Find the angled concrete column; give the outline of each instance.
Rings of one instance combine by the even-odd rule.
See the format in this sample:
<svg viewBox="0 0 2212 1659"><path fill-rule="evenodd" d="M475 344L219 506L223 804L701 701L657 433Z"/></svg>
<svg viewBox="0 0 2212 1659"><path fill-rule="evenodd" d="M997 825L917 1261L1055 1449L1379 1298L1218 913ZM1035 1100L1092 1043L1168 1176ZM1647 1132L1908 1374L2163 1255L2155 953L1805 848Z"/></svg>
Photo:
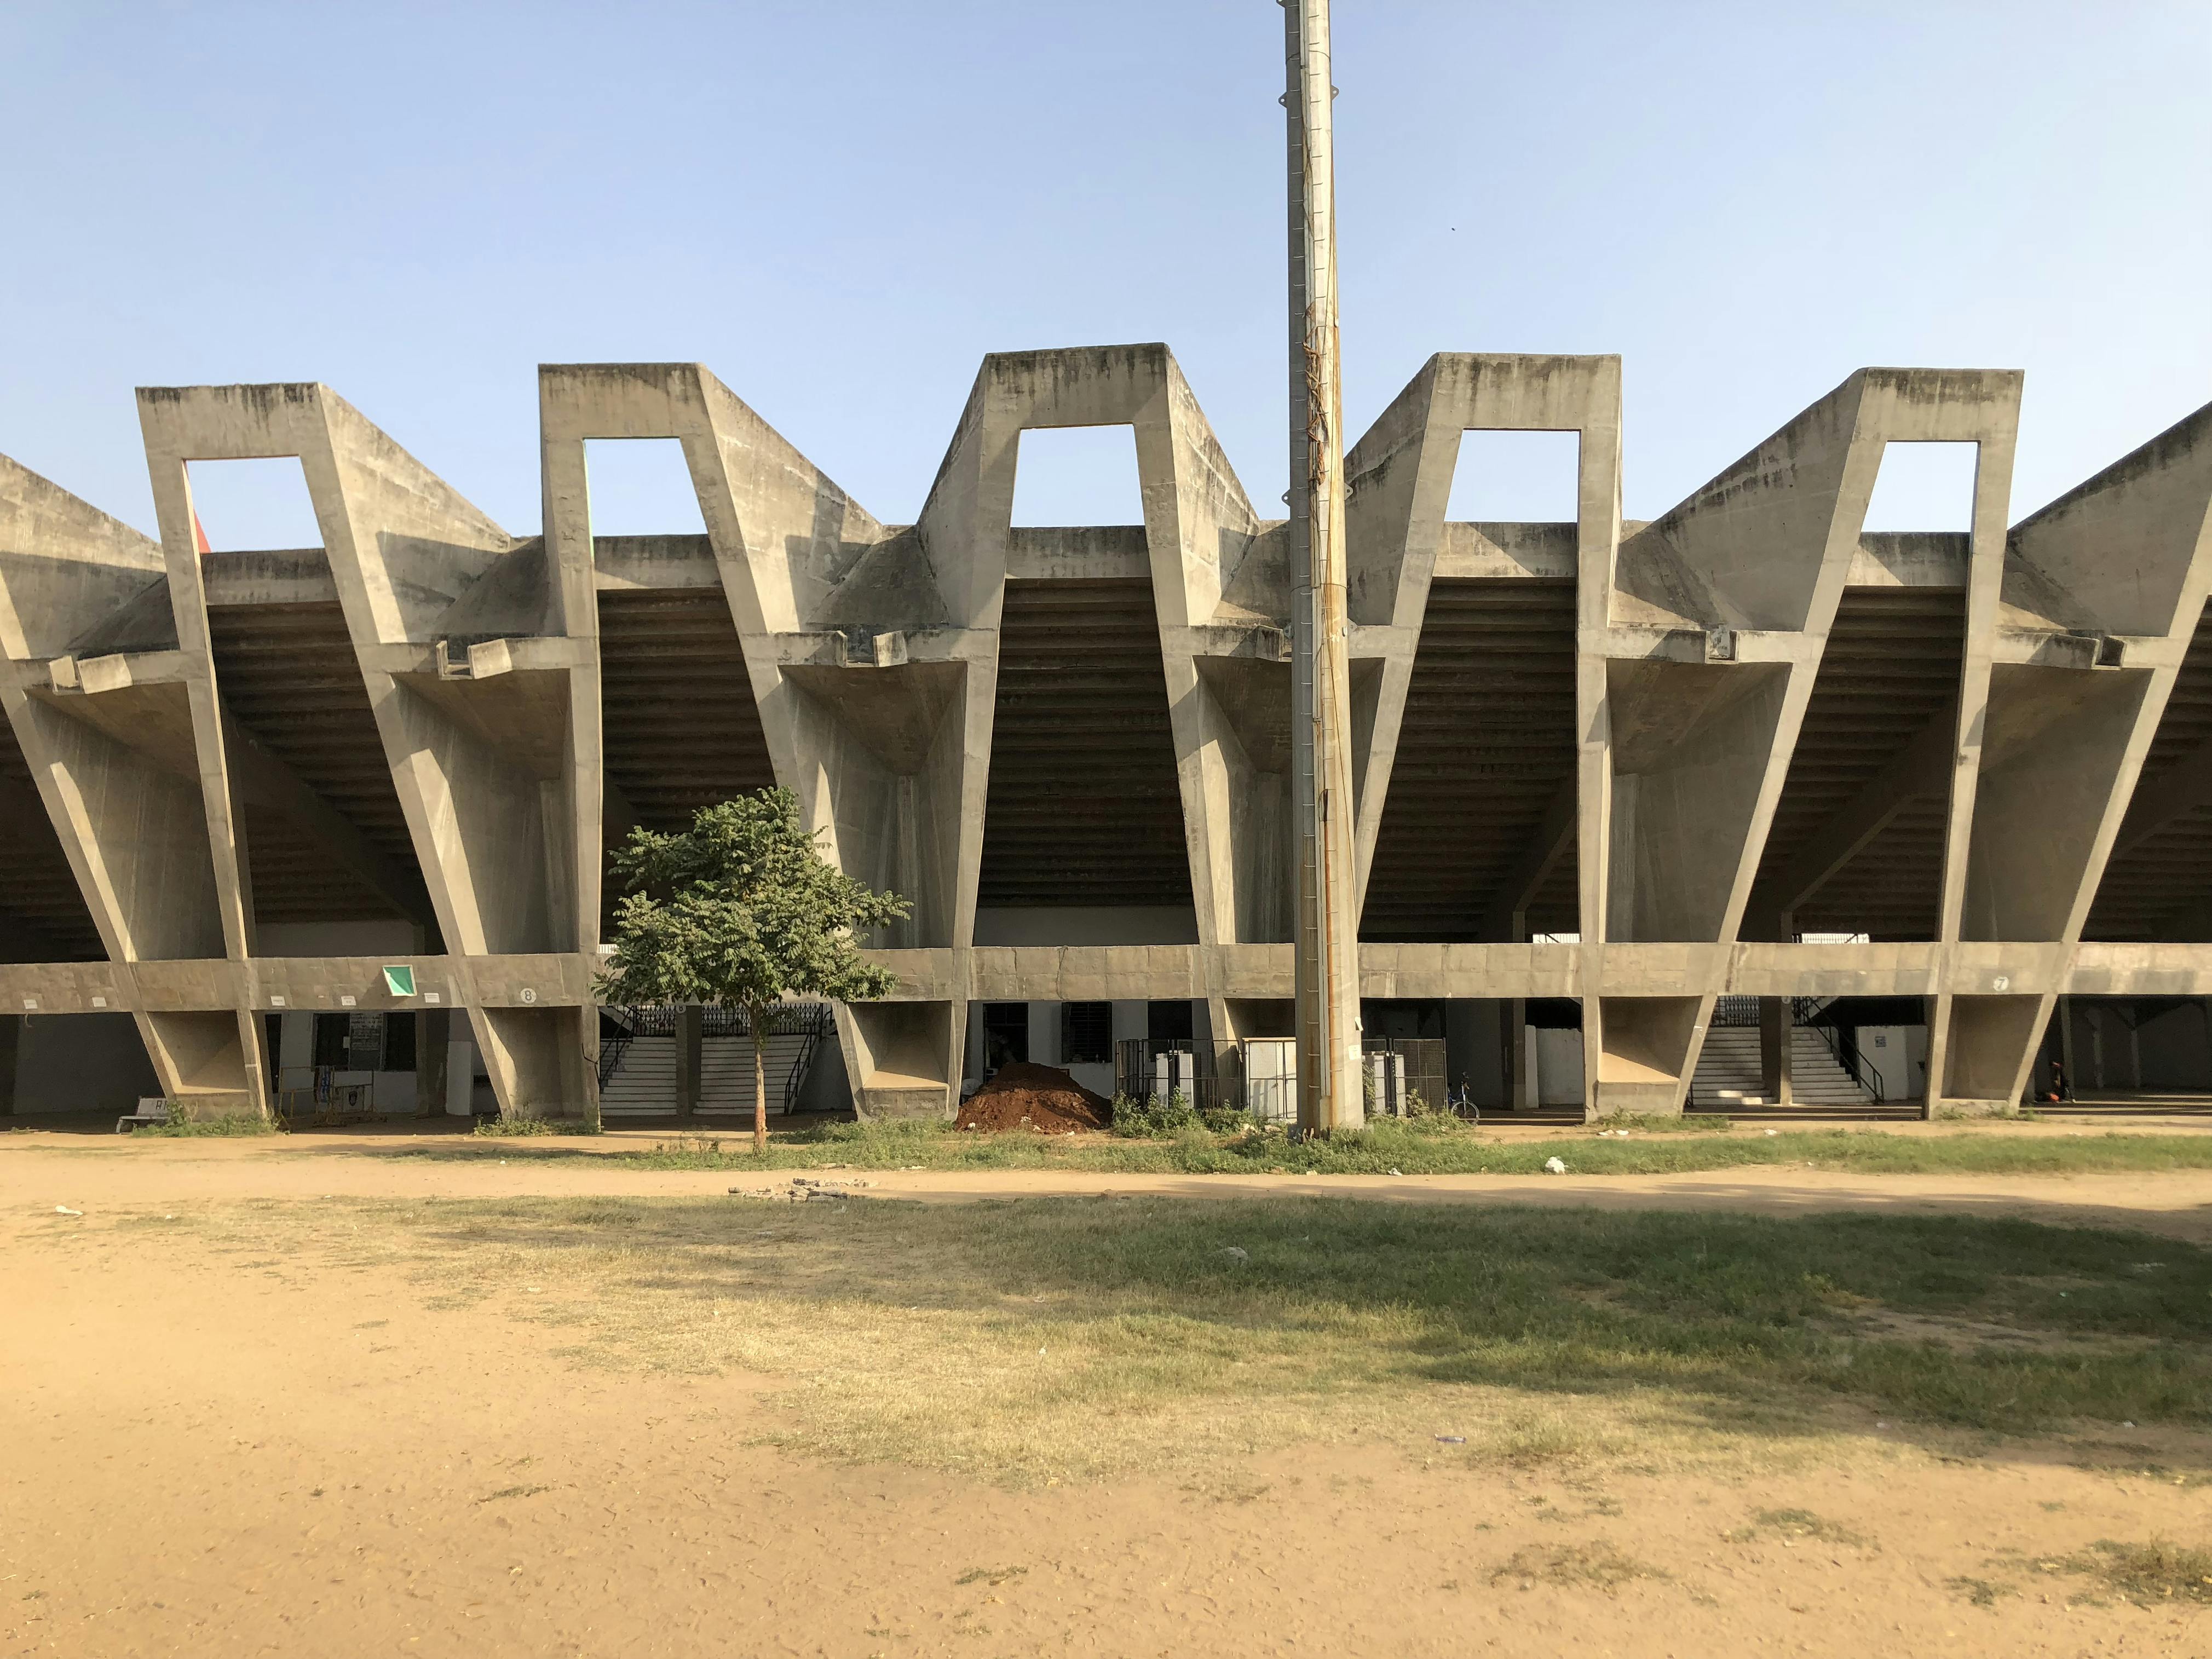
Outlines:
<svg viewBox="0 0 2212 1659"><path fill-rule="evenodd" d="M1347 455L1347 534L1355 671L1367 666L1366 696L1356 696L1355 713L1367 736L1354 755L1361 811L1358 868L1363 893L1370 878L1463 433L1469 429L1566 429L1580 435L1576 525L1577 756L1574 787L1540 828L1514 885L1532 889L1561 854L1570 828L1580 836L1578 890L1585 975L1595 984L1603 951L1604 852L1611 812L1603 678L1607 597L1620 541L1620 365L1619 358L1447 354L1433 357ZM1602 1070L1602 1023L1595 998L1584 1006L1585 1104L1595 1112ZM1524 1038L1516 1023L1511 1036L1518 1080L1528 1076ZM1506 902L1484 928L1492 936L1518 905Z"/></svg>
<svg viewBox="0 0 2212 1659"><path fill-rule="evenodd" d="M2142 840L2207 798L2212 768L2187 757L2138 800L2135 788L2212 586L2212 405L2209 405L2024 520L2009 533L1991 630L1987 707L1961 910L1960 937L1966 940L2054 941L2069 967L2108 857L2124 835ZM1953 1040L1970 1032L1977 1048L1972 1062L1954 1066L1960 1097L2007 1111L2029 1087L2028 1072L2057 998L2044 991L2025 1029L1961 1002L1953 1005Z"/></svg>
<svg viewBox="0 0 2212 1659"><path fill-rule="evenodd" d="M324 386L195 387L142 392L141 404L180 637L189 649L205 640L205 592L192 544L185 460L297 455L325 542L325 552L441 930L455 959L459 987L504 1112L526 1115L595 1113L595 1024L576 1007L501 1006L477 985L471 957L581 951L597 926L597 862L579 859L576 848L596 836L602 793L597 750L596 631L590 550L520 544ZM223 757L223 724L211 700L199 720L203 756ZM210 784L210 817L222 791Z"/></svg>
<svg viewBox="0 0 2212 1659"><path fill-rule="evenodd" d="M1280 538L1256 517L1171 355L1159 344L988 357L915 531L951 615L989 641L969 670L969 739L954 950L971 939L995 681L995 651L1021 433L1042 428L1127 424L1133 428L1145 517L1145 542L1176 759L1198 939L1201 948L1289 937L1288 826L1278 806L1286 771L1288 681ZM1216 1020L1227 1021L1224 982L1201 986ZM953 1010L957 1048L964 1003Z"/></svg>
<svg viewBox="0 0 2212 1659"><path fill-rule="evenodd" d="M1986 568L2000 553L2020 378L2002 372L1862 370L1685 502L1625 541L1606 600L1604 718L1608 757L1603 786L1620 793L1607 854L1585 856L1625 890L1608 893L1602 911L1607 941L1730 942L1737 936L1838 602L1854 563L1883 445L1896 441L1967 441L1981 445L1973 545ZM1680 1030L1686 1046L1675 1063L1677 1105L1686 1097L1712 1001L1707 991L1692 1020L1641 1018L1634 1062L1663 1066L1653 1039ZM1987 658L1977 678L1972 649L1959 728L1978 738Z"/></svg>
<svg viewBox="0 0 2212 1659"><path fill-rule="evenodd" d="M226 1015L147 1008L138 992L138 963L161 962L165 987L192 980L198 960L213 1006L229 999L224 960L243 951L243 921L229 847L216 854L218 829L228 830L229 803L217 761L211 794L198 737L215 714L205 649L180 650L159 546L37 476L0 457L0 702L113 965L115 1002L133 1013L164 1092L203 1112L262 1109L265 1091L243 1009ZM78 641L94 641L94 655L76 656Z"/></svg>
<svg viewBox="0 0 2212 1659"><path fill-rule="evenodd" d="M821 834L825 854L848 873L908 896L915 914L874 942L890 949L965 948L970 935L995 664L996 594L965 580L974 566L959 502L946 502L936 580L919 528L890 530L878 523L739 399L697 364L549 366L540 371L550 544L588 561L591 542L584 444L588 438L673 438L682 444L778 781L797 795L804 820ZM884 1071L853 1018L837 1018L842 1058L866 1111L872 1077L889 1076L899 1110L912 1110L916 1089L934 1082L939 1109L950 1111L958 1078ZM957 1053L953 1045L890 1042L905 1066L922 1053ZM981 605L980 614L961 613L941 583L948 573L963 602Z"/></svg>
<svg viewBox="0 0 2212 1659"><path fill-rule="evenodd" d="M1420 633L1444 535L1446 510L1463 436L1468 430L1574 431L1579 438L1576 568L1601 582L1620 543L1620 359L1454 353L1432 357L1347 455L1351 612L1356 627L1355 653L1370 662L1371 720L1360 770L1360 878L1364 888L1370 870Z"/></svg>
<svg viewBox="0 0 2212 1659"><path fill-rule="evenodd" d="M1020 434L1028 429L1126 424L1133 430L1145 517L1145 540L1176 757L1199 941L1205 945L1289 937L1288 872L1277 842L1288 832L1269 805L1281 793L1289 690L1279 535L1270 537L1245 496L1179 368L1164 346L1154 345L1000 355L988 358L915 532L953 616L995 638L1005 580ZM990 690L977 675L971 702L987 720L971 775L987 786ZM963 868L970 927L975 866ZM980 810L974 851L980 863Z"/></svg>
<svg viewBox="0 0 2212 1659"><path fill-rule="evenodd" d="M1934 406L1917 429L1892 433L1896 437L1976 441L1978 454L1970 538L1965 642L1959 693L1959 736L1949 793L1939 941L1951 946L1961 939L1983 744L1989 728L1990 675L1996 654L2018 412L2019 377L2014 374L2008 389L1993 384L1984 394L1978 412L1971 394ZM2015 1055L2038 1027L2038 1007L1992 1000L1967 1006L1954 1023L1948 979L1934 1000L1929 1028L1927 1109L1932 1114L1941 1101L2004 1102L1997 1052L2010 1042ZM1949 1058L1954 1030L1967 1049L1955 1069Z"/></svg>

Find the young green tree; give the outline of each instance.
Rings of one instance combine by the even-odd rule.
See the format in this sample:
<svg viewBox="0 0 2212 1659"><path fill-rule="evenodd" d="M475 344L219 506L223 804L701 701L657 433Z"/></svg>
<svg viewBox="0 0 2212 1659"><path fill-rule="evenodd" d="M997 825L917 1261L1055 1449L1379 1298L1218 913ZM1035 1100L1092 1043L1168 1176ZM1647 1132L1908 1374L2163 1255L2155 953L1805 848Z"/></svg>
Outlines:
<svg viewBox="0 0 2212 1659"><path fill-rule="evenodd" d="M814 834L802 828L796 797L779 787L699 809L689 830L664 834L637 827L610 860L629 891L619 903L611 963L596 981L601 1000L619 1006L696 1003L744 1008L754 1048L754 1143L757 1152L766 1146L764 1054L768 1012L788 995L826 997L846 1002L883 997L896 987L894 975L860 956L852 935L906 916L908 902L836 871L823 859Z"/></svg>

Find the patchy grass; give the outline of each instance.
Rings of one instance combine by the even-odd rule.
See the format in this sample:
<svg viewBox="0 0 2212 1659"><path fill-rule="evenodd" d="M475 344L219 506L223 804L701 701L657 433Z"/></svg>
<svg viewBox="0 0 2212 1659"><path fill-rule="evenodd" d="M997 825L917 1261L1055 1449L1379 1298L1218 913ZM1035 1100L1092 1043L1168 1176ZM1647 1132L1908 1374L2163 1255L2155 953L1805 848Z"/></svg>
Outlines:
<svg viewBox="0 0 2212 1659"><path fill-rule="evenodd" d="M995 1568L973 1567L962 1573L954 1580L957 1585L964 1586L981 1583L994 1588L1003 1584L1017 1577L1026 1575L1029 1570L1026 1566L1018 1565Z"/></svg>
<svg viewBox="0 0 2212 1659"><path fill-rule="evenodd" d="M2072 1558L2065 1564L2070 1570L2091 1575L2119 1594L2143 1601L2184 1600L2198 1603L2212 1602L2212 1550L2189 1548L2159 1540L2139 1544L2099 1540L2091 1554Z"/></svg>
<svg viewBox="0 0 2212 1659"><path fill-rule="evenodd" d="M174 1116L167 1122L134 1127L131 1135L162 1138L224 1138L272 1135L279 1132L276 1122L257 1114L230 1114L207 1117Z"/></svg>
<svg viewBox="0 0 2212 1659"><path fill-rule="evenodd" d="M1852 1173L2051 1174L2212 1168L2212 1134L2088 1134L2059 1137L1979 1133L1902 1135L1877 1130L1796 1130L1747 1135L1691 1131L1650 1137L1630 1123L1626 1137L1588 1133L1541 1140L1504 1139L1448 1117L1377 1121L1360 1134L1295 1143L1279 1132L1219 1133L1188 1123L1170 1140L960 1132L937 1122L862 1124L842 1121L773 1134L765 1155L754 1155L748 1139L696 1134L664 1140L650 1151L615 1154L634 1168L747 1170L847 1166L854 1169L1049 1169L1103 1173L1479 1174L1540 1176L1548 1158L1558 1158L1577 1175L1671 1174L1793 1164Z"/></svg>
<svg viewBox="0 0 2212 1659"><path fill-rule="evenodd" d="M241 1255L409 1267L432 1297L465 1297L558 1328L575 1364L701 1373L741 1369L783 1380L763 1437L817 1456L911 1463L1018 1482L1217 1465L1224 1455L1349 1439L1385 1442L1443 1465L1653 1466L1752 1447L1761 1459L1885 1419L1884 1442L2009 1435L2121 1421L2199 1429L2212 1422L2212 1253L2180 1242L1994 1218L1418 1206L1300 1197L1188 1202L1150 1196L917 1204L866 1198L769 1211L732 1200L587 1199L264 1206L217 1212L204 1225ZM1814 1528L1813 1516L1776 1510L1762 1526Z"/></svg>
<svg viewBox="0 0 2212 1659"><path fill-rule="evenodd" d="M1944 1580L1947 1589L1978 1607L1992 1607L2002 1597L2018 1594L2017 1588L2010 1583L1968 1576L1955 1576Z"/></svg>
<svg viewBox="0 0 2212 1659"><path fill-rule="evenodd" d="M1875 1547L1864 1536L1802 1508L1762 1509L1754 1511L1751 1522L1723 1534L1729 1542L1747 1542L1771 1535L1790 1542L1816 1540L1864 1549Z"/></svg>
<svg viewBox="0 0 2212 1659"><path fill-rule="evenodd" d="M501 1116L484 1118L475 1124L471 1132L474 1137L495 1139L582 1135L596 1133L580 1120Z"/></svg>
<svg viewBox="0 0 2212 1659"><path fill-rule="evenodd" d="M1516 1551L1490 1574L1493 1586L1518 1581L1523 1589L1536 1583L1569 1588L1592 1589L1613 1594L1622 1584L1641 1579L1669 1577L1666 1571L1621 1553L1608 1542L1593 1541L1546 1547L1527 1547Z"/></svg>

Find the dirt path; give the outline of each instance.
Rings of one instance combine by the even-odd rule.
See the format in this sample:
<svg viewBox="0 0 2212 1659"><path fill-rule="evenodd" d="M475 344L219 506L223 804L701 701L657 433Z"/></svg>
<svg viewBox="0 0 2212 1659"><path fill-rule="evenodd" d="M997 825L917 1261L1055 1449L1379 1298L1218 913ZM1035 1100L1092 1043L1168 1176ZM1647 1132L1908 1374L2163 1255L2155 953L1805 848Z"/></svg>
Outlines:
<svg viewBox="0 0 2212 1659"><path fill-rule="evenodd" d="M1716 1207L1774 1213L1844 1209L2014 1215L2057 1224L2128 1227L2199 1242L2212 1241L2212 1170L2068 1176L1873 1176L1757 1165L1702 1174L1607 1176L1437 1176L1102 1175L1046 1170L855 1171L878 1196L952 1200L996 1195L1149 1193L1201 1199L1291 1193L1424 1202L1580 1204L1618 1207ZM422 1145L379 1135L223 1140L102 1139L23 1134L0 1143L0 1208L323 1197L699 1196L789 1182L791 1174L636 1169L614 1161L593 1141L588 1156L548 1157L529 1142L509 1152L428 1158L408 1155Z"/></svg>
<svg viewBox="0 0 2212 1659"><path fill-rule="evenodd" d="M732 1176L562 1164L406 1162L175 1141L71 1155L0 1152L0 1655L665 1656L1162 1655L1538 1656L2200 1654L2212 1650L2212 1608L2083 1603L2087 1582L2036 1565L2110 1539L2212 1535L2212 1489L2193 1478L2063 1468L2033 1445L1965 1462L1880 1443L1732 1474L1559 1473L1448 1465L1432 1442L1279 1450L1186 1485L1149 1480L1013 1492L909 1469L805 1465L747 1441L773 1421L757 1376L678 1376L580 1365L563 1330L453 1300L392 1268L308 1260L197 1261L124 1224L146 1207L346 1194L695 1193L726 1189ZM1832 1181L1765 1170L1715 1177L1559 1181L883 1176L881 1190L956 1200L985 1191L1353 1192L1436 1200L1797 1205L1973 1202L2200 1229L2212 1182L2203 1176L2070 1182Z"/></svg>

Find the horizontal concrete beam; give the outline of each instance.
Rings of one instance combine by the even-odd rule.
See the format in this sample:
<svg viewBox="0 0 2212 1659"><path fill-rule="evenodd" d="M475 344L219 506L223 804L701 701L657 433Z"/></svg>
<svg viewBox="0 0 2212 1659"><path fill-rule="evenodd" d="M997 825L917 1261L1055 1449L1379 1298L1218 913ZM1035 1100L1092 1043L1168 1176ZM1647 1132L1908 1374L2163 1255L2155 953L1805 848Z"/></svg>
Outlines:
<svg viewBox="0 0 2212 1659"><path fill-rule="evenodd" d="M372 957L277 957L139 962L121 969L109 963L0 964L0 1012L216 1012L246 1006L257 1010L392 1010L462 1005L464 976L473 981L478 1002L490 1007L573 1007L594 1006L590 987L595 960L578 953L460 957L412 955ZM412 967L418 994L412 999L393 996L386 987L382 969L388 964Z"/></svg>
<svg viewBox="0 0 2212 1659"><path fill-rule="evenodd" d="M1605 949L1598 985L1585 982L1586 953L1576 944L1369 944L1360 946L1361 995L1370 999L1513 999L1586 996L1678 997L1709 994L1830 998L2010 994L2193 994L2212 990L2212 945L2081 945L2069 975L2065 947L2054 944L1894 942L1840 944L1750 941L1734 944L1614 943ZM1229 998L1278 999L1291 994L1291 947L1284 944L1209 946L991 947L969 951L883 951L866 953L901 977L891 1000L901 1001L1174 1000L1200 996L1210 980Z"/></svg>
<svg viewBox="0 0 2212 1659"><path fill-rule="evenodd" d="M1443 579L1573 580L1577 572L1574 521L1450 521L1443 524L1435 574ZM1014 526L1009 531L1007 575L1012 580L1151 580L1144 526ZM211 553L203 557L209 608L338 602L338 591L322 548ZM697 534L594 537L595 585L599 591L719 590L723 583L708 536ZM1962 533L1868 533L1849 568L1847 586L1964 588L1967 538ZM1644 521L1626 520L1624 537L1645 528ZM521 550L543 545L536 538L518 544Z"/></svg>
<svg viewBox="0 0 2212 1659"><path fill-rule="evenodd" d="M118 970L109 963L0 964L0 1014L118 1012L129 1006Z"/></svg>
<svg viewBox="0 0 2212 1659"><path fill-rule="evenodd" d="M2076 946L2070 970L2058 945L1895 943L1854 945L1748 942L1734 945L1618 944L1607 947L1600 986L1583 982L1584 953L1574 944L1370 945L1361 947L1361 994L1376 999L1686 996L1715 989L1729 995L1892 997L1952 994L2212 995L2212 945L2091 944ZM0 1012L210 1012L231 1008L390 1011L460 1004L461 975L472 976L483 1006L586 1007L593 961L577 953L499 957L292 957L135 963L125 971L107 963L0 964ZM1291 947L1281 944L1212 946L1000 947L866 952L900 976L891 1001L1184 1000L1204 996L1210 975L1229 997L1272 1000L1290 994ZM393 997L381 971L389 963L414 969L417 996Z"/></svg>

